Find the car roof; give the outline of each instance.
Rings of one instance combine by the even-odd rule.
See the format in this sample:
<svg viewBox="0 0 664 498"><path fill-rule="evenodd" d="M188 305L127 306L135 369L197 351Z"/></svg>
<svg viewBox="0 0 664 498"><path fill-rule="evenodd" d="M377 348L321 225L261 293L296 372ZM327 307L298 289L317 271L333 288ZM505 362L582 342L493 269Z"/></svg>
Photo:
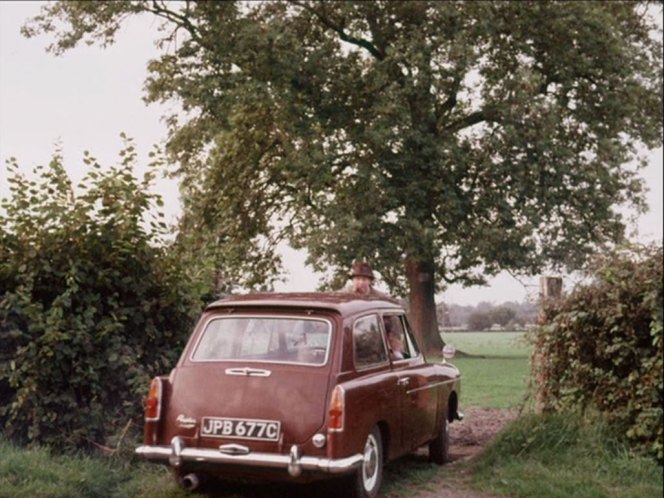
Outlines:
<svg viewBox="0 0 664 498"><path fill-rule="evenodd" d="M212 310L224 308L290 308L328 310L336 311L343 315L350 315L379 308L398 311L402 311L403 307L387 296L361 296L355 293L341 292L308 292L304 293L256 293L230 296L207 305L207 310Z"/></svg>

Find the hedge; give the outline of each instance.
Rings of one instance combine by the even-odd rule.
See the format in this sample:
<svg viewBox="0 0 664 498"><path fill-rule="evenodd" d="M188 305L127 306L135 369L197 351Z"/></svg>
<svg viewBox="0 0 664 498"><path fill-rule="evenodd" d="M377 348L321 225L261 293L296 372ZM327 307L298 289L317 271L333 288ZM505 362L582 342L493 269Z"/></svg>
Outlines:
<svg viewBox="0 0 664 498"><path fill-rule="evenodd" d="M638 451L649 453L661 463L663 455L663 437L662 256L662 245L645 247L633 247L599 258L589 274L591 281L577 288L561 299L545 303L541 325L536 333L533 366L538 398L544 410L556 412L590 408L601 411Z"/></svg>

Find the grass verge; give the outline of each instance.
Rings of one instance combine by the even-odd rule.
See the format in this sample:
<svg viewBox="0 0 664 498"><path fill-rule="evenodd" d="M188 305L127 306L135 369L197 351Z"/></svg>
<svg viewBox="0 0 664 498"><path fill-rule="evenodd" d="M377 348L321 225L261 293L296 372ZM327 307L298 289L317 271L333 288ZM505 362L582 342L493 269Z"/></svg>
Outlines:
<svg viewBox="0 0 664 498"><path fill-rule="evenodd" d="M624 443L599 419L585 420L577 414L561 415L525 415L506 428L482 454L474 465L472 483L477 489L491 494L527 497L531 496L557 498L609 498L616 497L635 498L662 497L664 488L661 467L653 460L631 454Z"/></svg>
<svg viewBox="0 0 664 498"><path fill-rule="evenodd" d="M0 439L0 498L69 498L73 497L88 498L182 498L189 495L175 487L168 471L162 467L145 464L134 464L115 458L105 458L76 455L57 455L44 448L18 448Z"/></svg>

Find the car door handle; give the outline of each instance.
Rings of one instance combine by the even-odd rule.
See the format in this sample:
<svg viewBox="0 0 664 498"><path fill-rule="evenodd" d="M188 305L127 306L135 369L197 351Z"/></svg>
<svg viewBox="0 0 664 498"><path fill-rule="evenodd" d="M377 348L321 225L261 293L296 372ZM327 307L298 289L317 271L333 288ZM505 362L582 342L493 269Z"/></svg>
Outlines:
<svg viewBox="0 0 664 498"><path fill-rule="evenodd" d="M410 381L410 379L408 378L402 378L398 380L397 384L401 386L405 386L409 385Z"/></svg>

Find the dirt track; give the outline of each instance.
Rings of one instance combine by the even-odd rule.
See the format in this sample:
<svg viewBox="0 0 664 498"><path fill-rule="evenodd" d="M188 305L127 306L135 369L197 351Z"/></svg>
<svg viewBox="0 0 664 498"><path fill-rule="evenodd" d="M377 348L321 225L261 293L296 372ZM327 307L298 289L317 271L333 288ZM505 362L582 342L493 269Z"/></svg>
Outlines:
<svg viewBox="0 0 664 498"><path fill-rule="evenodd" d="M497 433L509 422L516 418L517 412L513 410L507 410L471 408L465 412L466 417L463 421L452 424L450 433L451 445L450 452L451 462L445 466L439 474L424 487L409 490L404 493L389 493L381 496L385 498L489 498L493 496L480 493L469 488L467 484L468 476L468 467L463 465L474 456L478 454ZM415 456L405 458L417 458ZM427 454L424 450L423 456Z"/></svg>
<svg viewBox="0 0 664 498"><path fill-rule="evenodd" d="M472 408L465 411L465 420L453 423L451 427L451 443L450 452L451 462L441 469L435 478L420 486L410 486L402 490L381 493L380 498L490 498L490 496L476 492L467 486L468 470L464 464L481 450L508 422L516 418L516 412L512 410L505 410ZM206 496L219 498L344 498L343 483L325 481L303 485L281 484L241 484L223 483L207 489ZM403 464L409 460L427 462L426 450L422 450L390 464L386 470L388 474L391 469Z"/></svg>

